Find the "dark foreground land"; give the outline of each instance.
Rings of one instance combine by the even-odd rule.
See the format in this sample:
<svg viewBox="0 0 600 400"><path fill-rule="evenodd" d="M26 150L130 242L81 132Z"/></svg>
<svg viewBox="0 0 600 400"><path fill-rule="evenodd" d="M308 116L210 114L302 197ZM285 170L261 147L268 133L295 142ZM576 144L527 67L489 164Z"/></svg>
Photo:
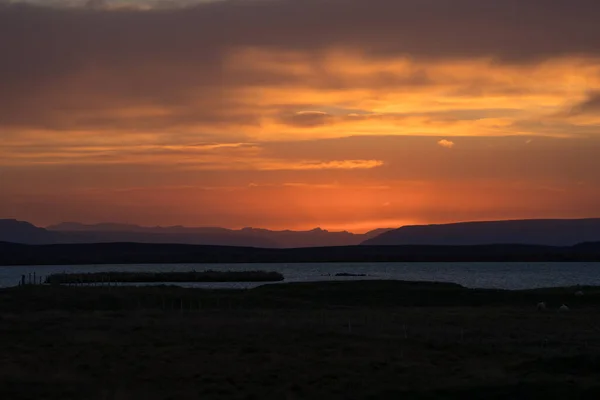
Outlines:
<svg viewBox="0 0 600 400"><path fill-rule="evenodd" d="M267 248L171 244L125 243L30 245L0 242L0 265L67 265L90 264L223 263L303 263L326 262L500 262L558 262L562 261L585 262L600 262L600 242L593 242L564 247L508 244L464 246L431 246L427 245L385 246L350 246L276 249Z"/></svg>
<svg viewBox="0 0 600 400"><path fill-rule="evenodd" d="M245 291L200 290L171 287L87 287L31 286L0 290L0 398L12 399L354 399L373 398L466 399L599 398L600 386L600 288L589 287L522 291L468 290L457 285L384 281L362 281L268 285ZM549 308L542 312L535 311L537 302L544 300ZM563 302L571 307L568 313L556 312ZM584 296L574 296L580 289Z"/></svg>

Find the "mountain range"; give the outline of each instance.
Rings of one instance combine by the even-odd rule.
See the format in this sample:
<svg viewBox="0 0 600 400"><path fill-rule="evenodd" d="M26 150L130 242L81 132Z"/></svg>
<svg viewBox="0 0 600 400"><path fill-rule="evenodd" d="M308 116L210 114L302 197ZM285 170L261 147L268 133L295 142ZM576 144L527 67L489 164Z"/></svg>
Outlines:
<svg viewBox="0 0 600 400"><path fill-rule="evenodd" d="M435 246L465 246L499 244L553 246L571 246L586 242L600 242L600 218L590 219L551 219L469 222L447 224L406 226L396 229L378 229L362 234L346 232L332 232L318 228L307 231L277 231L253 228L245 228L237 230L215 227L185 227L181 226L159 227L145 227L136 225L105 223L88 225L74 222L63 223L45 228L37 227L27 222L10 219L0 219L0 241L27 244L68 244L125 242L204 245L273 248L337 247L361 245L370 246L428 245Z"/></svg>
<svg viewBox="0 0 600 400"><path fill-rule="evenodd" d="M63 244L124 242L211 245L251 247L274 248L287 248L341 246L357 245L386 231L386 229L379 229L363 234L356 234L348 232L332 232L318 228L307 231L294 231L288 230L280 231L252 228L245 228L237 230L215 227L185 227L181 226L159 227L144 227L136 225L109 223L105 223L89 225L71 222L54 225L44 228L37 227L29 223L12 219L0 219L0 241L28 244Z"/></svg>
<svg viewBox="0 0 600 400"><path fill-rule="evenodd" d="M469 222L435 225L426 225L406 226L393 230L386 231L375 237L366 240L363 245L438 245L449 246L472 245L507 244L557 246L570 246L586 242L595 242L600 241L600 218L591 218L589 219L548 219Z"/></svg>

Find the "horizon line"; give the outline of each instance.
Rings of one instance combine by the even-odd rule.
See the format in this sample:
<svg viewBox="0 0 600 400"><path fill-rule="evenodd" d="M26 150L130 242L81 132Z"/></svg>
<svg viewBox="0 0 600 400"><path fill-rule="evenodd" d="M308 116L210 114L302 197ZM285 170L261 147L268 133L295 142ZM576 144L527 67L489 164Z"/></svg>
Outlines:
<svg viewBox="0 0 600 400"><path fill-rule="evenodd" d="M600 219L600 216L591 216L589 217L565 218L566 217L554 218L550 217L544 218L517 218L495 219L480 219L458 221L427 223L408 223L403 225L395 226L378 225L377 227L369 229L341 229L334 227L329 228L323 225L310 228L298 229L300 228L268 228L252 226L235 227L231 227L208 225L183 225L179 224L169 225L142 225L134 223L122 222L98 222L88 223L73 221L65 221L49 224L42 224L38 225L27 220L16 218L0 218L0 219L13 220L20 222L24 222L43 229L52 230L50 228L65 224L75 224L90 227L101 225L115 225L128 226L146 229L158 228L163 229L175 228L196 229L221 229L233 231L241 231L250 229L277 232L301 232L322 231L332 233L347 233L359 235L382 229L393 230L413 226L434 226L460 224L481 223L506 222L527 221L548 221L589 220Z"/></svg>

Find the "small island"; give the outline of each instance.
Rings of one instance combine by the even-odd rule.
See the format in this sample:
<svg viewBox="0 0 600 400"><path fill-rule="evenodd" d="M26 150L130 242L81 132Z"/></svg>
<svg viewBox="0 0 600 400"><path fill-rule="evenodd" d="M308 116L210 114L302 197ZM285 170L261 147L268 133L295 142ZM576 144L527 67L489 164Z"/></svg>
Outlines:
<svg viewBox="0 0 600 400"><path fill-rule="evenodd" d="M171 283L194 282L265 282L284 281L283 275L277 272L255 271L220 271L209 270L205 271L167 272L113 272L77 273L64 273L52 274L46 277L45 284L80 284L103 283Z"/></svg>

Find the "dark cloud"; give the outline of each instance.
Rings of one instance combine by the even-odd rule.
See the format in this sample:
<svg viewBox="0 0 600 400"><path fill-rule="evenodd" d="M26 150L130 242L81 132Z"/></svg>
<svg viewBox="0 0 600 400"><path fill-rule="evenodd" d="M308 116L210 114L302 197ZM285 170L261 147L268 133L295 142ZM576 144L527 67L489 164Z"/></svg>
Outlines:
<svg viewBox="0 0 600 400"><path fill-rule="evenodd" d="M225 62L235 50L250 49L299 52L317 60L332 49L351 49L370 57L409 56L416 59L456 59L492 57L503 62L524 63L568 55L600 56L600 3L596 0L506 0L493 2L477 0L254 0L209 2L187 7L160 7L154 10L105 10L105 1L90 0L91 7L73 8L46 7L0 2L0 89L0 119L3 125L28 125L55 129L92 126L94 119L103 119L103 112L135 105L192 108L180 112L194 121L226 121L230 116L229 110L252 123L257 122L233 104L228 88L248 85L281 85L302 82L302 77L288 71L263 72L241 65L234 72L224 69ZM342 87L350 85L426 85L430 81L422 71L414 71L405 76L392 76L384 72L365 83L341 81L323 71L323 81L308 84ZM202 93L204 104L195 104L197 93Z"/></svg>
<svg viewBox="0 0 600 400"><path fill-rule="evenodd" d="M594 114L600 114L600 92L594 92L589 94L587 98L584 101L572 108L570 113L571 115Z"/></svg>
<svg viewBox="0 0 600 400"><path fill-rule="evenodd" d="M322 126L333 122L333 117L325 112L315 111L305 111L289 115L284 115L280 118L280 122L289 125L299 127L306 127L306 128Z"/></svg>
<svg viewBox="0 0 600 400"><path fill-rule="evenodd" d="M86 4L85 2L85 7L91 9L101 9L105 8L108 4L106 0L87 0Z"/></svg>

